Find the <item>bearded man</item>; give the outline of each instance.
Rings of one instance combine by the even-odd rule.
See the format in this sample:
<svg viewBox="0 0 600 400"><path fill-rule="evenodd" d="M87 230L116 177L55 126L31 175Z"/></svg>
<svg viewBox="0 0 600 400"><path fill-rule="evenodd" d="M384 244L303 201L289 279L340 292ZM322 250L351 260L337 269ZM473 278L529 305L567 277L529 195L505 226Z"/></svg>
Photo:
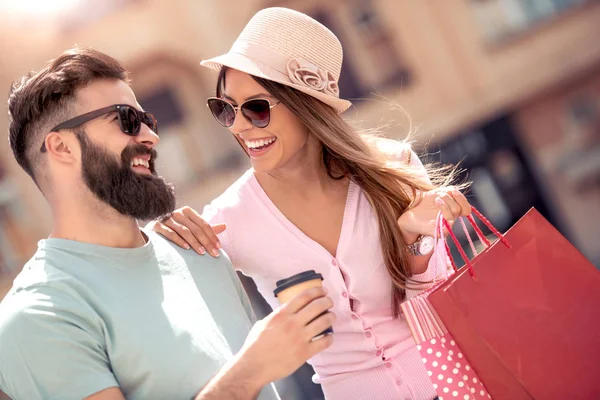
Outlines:
<svg viewBox="0 0 600 400"><path fill-rule="evenodd" d="M152 114L142 109L129 85L128 73L118 61L96 50L76 48L62 54L38 72L24 77L13 85L9 98L9 142L17 163L32 177L49 204L54 220L49 238L40 241L34 257L26 264L0 306L0 388L14 399L82 399L105 400L140 399L278 399L271 382L293 373L305 361L331 344L332 337L310 340L333 323L333 315L326 311L333 305L322 289L307 290L255 325L249 302L227 256L202 257L192 250L181 249L160 236L139 228L138 220L156 219L173 211L176 203L173 188L156 174L158 123Z"/></svg>

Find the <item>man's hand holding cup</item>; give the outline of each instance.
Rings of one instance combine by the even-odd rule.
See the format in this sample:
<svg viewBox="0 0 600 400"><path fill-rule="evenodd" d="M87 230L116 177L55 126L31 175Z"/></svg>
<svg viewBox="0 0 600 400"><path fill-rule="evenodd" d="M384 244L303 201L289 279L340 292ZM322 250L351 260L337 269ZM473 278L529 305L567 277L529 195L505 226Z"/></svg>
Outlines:
<svg viewBox="0 0 600 400"><path fill-rule="evenodd" d="M331 326L335 320L335 315L328 310L333 307L333 301L326 296L327 292L322 286L320 274L315 274L319 276L318 284L306 285L300 285L300 293L292 293L291 300L283 300L281 293L278 297L283 304L262 320L256 323L245 342L243 349L238 355L248 367L261 377L260 381L264 385L283 378L293 373L309 359L330 346L333 341Z"/></svg>

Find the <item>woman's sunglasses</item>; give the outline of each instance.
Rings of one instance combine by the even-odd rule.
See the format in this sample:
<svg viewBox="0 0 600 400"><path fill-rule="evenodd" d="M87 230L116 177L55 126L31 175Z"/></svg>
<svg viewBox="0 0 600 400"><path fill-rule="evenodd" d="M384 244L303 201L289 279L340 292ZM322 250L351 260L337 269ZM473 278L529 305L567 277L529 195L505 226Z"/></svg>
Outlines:
<svg viewBox="0 0 600 400"><path fill-rule="evenodd" d="M158 124L156 119L151 113L139 111L130 105L117 104L83 114L60 124L53 128L51 132L57 131L61 129L73 129L87 122L102 116L113 112L117 113L120 128L123 133L130 136L137 136L141 129L141 124L148 126L154 133L158 133ZM42 152L46 152L45 141L40 148Z"/></svg>
<svg viewBox="0 0 600 400"><path fill-rule="evenodd" d="M238 109L247 121L257 128L265 128L269 125L271 116L271 109L280 103L271 104L267 99L259 99L249 100L237 107L225 100L218 98L212 97L207 100L207 105L217 122L224 127L229 128L234 124Z"/></svg>

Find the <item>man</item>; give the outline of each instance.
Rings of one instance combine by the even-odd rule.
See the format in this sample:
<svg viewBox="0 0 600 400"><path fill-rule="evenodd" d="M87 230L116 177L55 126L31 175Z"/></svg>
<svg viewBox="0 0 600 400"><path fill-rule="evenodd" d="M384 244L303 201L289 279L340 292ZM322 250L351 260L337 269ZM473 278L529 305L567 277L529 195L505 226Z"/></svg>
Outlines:
<svg viewBox="0 0 600 400"><path fill-rule="evenodd" d="M142 110L128 84L127 72L119 62L97 51L76 48L62 54L37 73L13 85L9 99L9 140L16 160L34 180L50 205L54 220L50 239L42 240L34 257L27 263L0 307L0 388L15 399L79 399L108 400L125 399L277 399L270 383L294 372L304 361L331 345L332 337L310 340L333 323L334 316L326 311L333 305L322 289L306 291L252 327L250 304L226 256L214 258L197 256L192 250L181 250L155 234L140 230L136 219L152 219L170 213L175 206L174 189L156 174L157 123L152 115Z"/></svg>

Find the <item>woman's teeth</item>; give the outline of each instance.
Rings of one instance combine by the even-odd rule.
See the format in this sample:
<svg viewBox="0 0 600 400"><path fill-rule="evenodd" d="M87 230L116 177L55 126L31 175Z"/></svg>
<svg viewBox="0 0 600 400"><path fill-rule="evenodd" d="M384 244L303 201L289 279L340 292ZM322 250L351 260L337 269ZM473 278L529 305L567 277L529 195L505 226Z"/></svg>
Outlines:
<svg viewBox="0 0 600 400"><path fill-rule="evenodd" d="M244 142L248 148L255 150L257 150L266 147L271 144L276 140L276 137L273 137L268 139L252 140L244 140Z"/></svg>
<svg viewBox="0 0 600 400"><path fill-rule="evenodd" d="M149 161L139 158L134 158L131 162L131 166L143 166L149 169L150 167Z"/></svg>

